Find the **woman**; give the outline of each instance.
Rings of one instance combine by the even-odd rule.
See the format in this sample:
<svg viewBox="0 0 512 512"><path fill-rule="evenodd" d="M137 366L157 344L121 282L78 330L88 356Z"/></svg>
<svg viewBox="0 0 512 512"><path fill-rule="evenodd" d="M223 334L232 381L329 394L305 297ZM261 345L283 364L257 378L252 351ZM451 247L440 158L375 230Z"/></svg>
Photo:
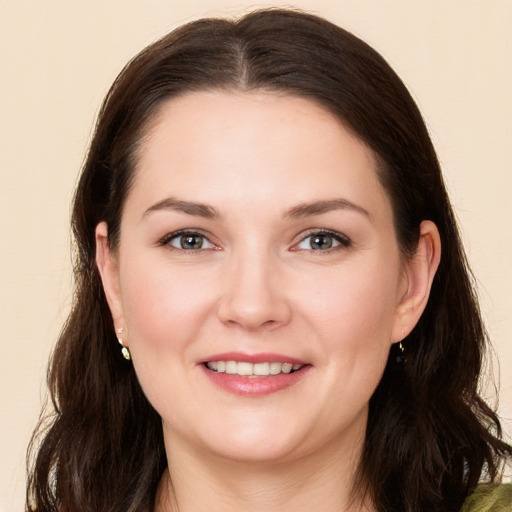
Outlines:
<svg viewBox="0 0 512 512"><path fill-rule="evenodd" d="M204 510L447 511L472 510L493 499L510 508L510 485L496 486L511 448L502 441L499 419L476 392L486 338L468 269L435 153L420 114L402 82L376 52L352 35L320 18L293 11L257 11L236 21L201 20L178 29L146 49L125 67L105 99L75 197L72 222L76 243L76 291L74 307L54 353L49 379L55 410L38 451L28 484L28 511L191 511ZM481 479L493 485L476 488Z"/></svg>

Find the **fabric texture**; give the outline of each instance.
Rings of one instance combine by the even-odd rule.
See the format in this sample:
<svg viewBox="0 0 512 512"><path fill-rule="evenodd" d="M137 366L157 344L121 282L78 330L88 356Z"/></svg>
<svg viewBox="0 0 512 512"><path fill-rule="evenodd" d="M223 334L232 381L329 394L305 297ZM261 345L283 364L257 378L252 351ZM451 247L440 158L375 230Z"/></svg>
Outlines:
<svg viewBox="0 0 512 512"><path fill-rule="evenodd" d="M512 483L505 484L497 485L487 484L479 485L473 494L469 496L465 502L461 512L512 512Z"/></svg>

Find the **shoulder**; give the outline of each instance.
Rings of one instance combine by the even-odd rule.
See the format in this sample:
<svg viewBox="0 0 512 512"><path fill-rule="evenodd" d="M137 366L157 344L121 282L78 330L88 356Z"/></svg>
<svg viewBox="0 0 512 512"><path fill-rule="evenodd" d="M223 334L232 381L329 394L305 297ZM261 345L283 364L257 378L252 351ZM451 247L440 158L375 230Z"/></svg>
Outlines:
<svg viewBox="0 0 512 512"><path fill-rule="evenodd" d="M489 484L483 484L478 486L472 495L470 495L465 502L461 512L512 512L512 483L507 483L499 485Z"/></svg>

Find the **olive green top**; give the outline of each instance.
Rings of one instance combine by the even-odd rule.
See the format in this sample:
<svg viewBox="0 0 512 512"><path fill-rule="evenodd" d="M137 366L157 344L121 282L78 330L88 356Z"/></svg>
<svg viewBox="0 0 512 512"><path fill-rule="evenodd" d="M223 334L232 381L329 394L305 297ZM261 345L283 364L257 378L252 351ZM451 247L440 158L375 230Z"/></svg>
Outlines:
<svg viewBox="0 0 512 512"><path fill-rule="evenodd" d="M479 485L473 494L469 496L465 502L461 512L512 512L512 483L505 484L497 485L487 484Z"/></svg>

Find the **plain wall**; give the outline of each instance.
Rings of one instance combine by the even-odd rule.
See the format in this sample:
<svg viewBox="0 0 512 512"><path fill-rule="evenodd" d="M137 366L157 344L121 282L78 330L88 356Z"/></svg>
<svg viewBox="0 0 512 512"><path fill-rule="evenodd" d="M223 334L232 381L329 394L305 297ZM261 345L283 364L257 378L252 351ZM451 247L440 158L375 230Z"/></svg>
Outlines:
<svg viewBox="0 0 512 512"><path fill-rule="evenodd" d="M19 512L23 509L25 450L45 395L46 362L69 307L72 285L69 250L69 204L102 96L125 62L146 45L183 22L205 15L230 15L266 5L291 5L280 1L251 4L226 0L100 0L76 1L0 0L0 228L1 232L0 303L1 326L0 333L0 512ZM512 319L510 314L512 302L512 197L512 103L510 93L512 78L512 0L424 0L298 0L293 5L322 15L359 35L384 55L409 87L420 106L433 137L460 222L469 257L480 286L482 306L501 366L500 410L510 435L512 411Z"/></svg>

